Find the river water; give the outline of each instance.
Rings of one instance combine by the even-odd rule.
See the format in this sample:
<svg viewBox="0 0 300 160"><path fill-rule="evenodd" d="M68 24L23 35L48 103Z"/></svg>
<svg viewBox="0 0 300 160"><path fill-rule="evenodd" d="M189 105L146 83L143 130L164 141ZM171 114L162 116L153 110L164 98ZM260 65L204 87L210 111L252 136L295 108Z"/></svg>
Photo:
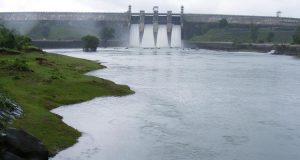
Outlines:
<svg viewBox="0 0 300 160"><path fill-rule="evenodd" d="M300 59L288 56L277 56L260 53L226 52L199 50L166 49L156 50L128 49L102 49L96 53L84 53L79 50L69 49L67 50L51 50L49 51L65 55L99 61L108 68L91 72L87 74L100 77L119 83L128 85L137 93L133 95L122 97L103 97L79 104L63 106L52 111L64 117L62 121L84 133L77 144L59 153L53 160L207 160L300 160Z"/></svg>

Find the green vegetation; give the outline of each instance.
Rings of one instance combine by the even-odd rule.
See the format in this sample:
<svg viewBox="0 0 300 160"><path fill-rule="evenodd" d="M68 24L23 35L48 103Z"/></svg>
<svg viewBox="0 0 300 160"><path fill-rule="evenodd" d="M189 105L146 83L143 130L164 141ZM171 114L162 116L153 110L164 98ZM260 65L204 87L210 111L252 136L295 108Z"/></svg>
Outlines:
<svg viewBox="0 0 300 160"><path fill-rule="evenodd" d="M63 105L72 104L86 101L99 96L121 96L134 93L126 86L118 85L110 81L94 77L84 75L82 74L92 70L104 68L95 62L59 55L40 52L35 52L23 53L17 54L4 54L0 53L0 91L5 92L7 96L16 101L22 108L24 113L20 118L13 122L12 127L21 128L39 138L49 149L53 154L76 143L77 139L80 135L79 132L63 123L60 117L49 112L50 110Z"/></svg>
<svg viewBox="0 0 300 160"><path fill-rule="evenodd" d="M104 47L107 47L107 41L113 38L114 38L115 30L113 28L109 28L105 27L107 28L103 28L100 33L99 36L100 34L101 39L104 43Z"/></svg>
<svg viewBox="0 0 300 160"><path fill-rule="evenodd" d="M5 92L7 96L15 100L22 108L24 112L21 118L14 121L12 125L14 127L23 129L38 138L49 148L50 152L55 153L74 144L80 135L79 132L63 123L60 117L48 111L62 105L71 104L86 101L99 96L120 96L133 93L128 86L118 85L110 81L94 77L82 75L83 73L104 67L95 62L58 55L45 53L39 49L31 45L31 41L28 37L22 36L0 25L0 93ZM91 36L82 38L88 42L85 47L92 51L96 49L99 42L98 38ZM0 114L4 113L4 116L9 116L9 112L5 113L3 109L7 109L7 100L0 97Z"/></svg>
<svg viewBox="0 0 300 160"><path fill-rule="evenodd" d="M0 47L13 49L14 48L16 47L16 40L15 36L14 31L12 31L2 26L0 26Z"/></svg>
<svg viewBox="0 0 300 160"><path fill-rule="evenodd" d="M92 70L99 69L103 67L95 62L58 55L45 53L39 49L31 45L31 41L28 37L19 35L19 34L0 25L0 94L5 92L7 96L16 101L22 108L24 112L21 118L14 121L12 125L14 127L23 129L40 139L49 149L53 154L74 144L80 135L80 133L62 122L60 117L49 112L49 110L63 105L76 103L88 100L100 96L120 96L134 93L126 86L118 85L110 81L93 77L82 75L84 73ZM87 41L87 50L95 51L99 42L98 38L92 36L88 36L82 39ZM0 109L4 109L8 106L0 101ZM0 110L5 116L10 114Z"/></svg>
<svg viewBox="0 0 300 160"><path fill-rule="evenodd" d="M82 37L83 45L83 50L86 52L96 52L97 50L97 48L99 44L99 39L97 37L89 35Z"/></svg>
<svg viewBox="0 0 300 160"><path fill-rule="evenodd" d="M11 29L13 29L20 33L20 34L25 35L35 40L80 40L83 36L88 35L96 35L99 33L99 29L102 25L101 22L89 21L5 21L1 22L0 20L0 24L2 24ZM109 25L112 26L114 25Z"/></svg>
<svg viewBox="0 0 300 160"><path fill-rule="evenodd" d="M4 48L20 50L25 49L32 46L31 39L27 37L17 34L14 30L10 30L5 27L0 25L0 48Z"/></svg>
<svg viewBox="0 0 300 160"><path fill-rule="evenodd" d="M269 32L266 39L267 42L273 42L275 36L274 32Z"/></svg>
<svg viewBox="0 0 300 160"><path fill-rule="evenodd" d="M31 71L25 59L22 59L16 58L14 61L9 67L11 70L14 70L22 72Z"/></svg>
<svg viewBox="0 0 300 160"><path fill-rule="evenodd" d="M49 32L49 35L47 39L56 40L80 40L80 38L88 34L92 34L93 33L88 33L89 32L87 31L84 32L82 31L75 28L70 27L58 26L53 26Z"/></svg>
<svg viewBox="0 0 300 160"><path fill-rule="evenodd" d="M294 35L293 36L293 43L298 44L300 44L300 26L296 31Z"/></svg>
<svg viewBox="0 0 300 160"><path fill-rule="evenodd" d="M191 41L200 42L229 42L246 43L250 43L253 41L251 37L251 33L249 27L248 28L236 27L229 26L225 28L213 27L212 27L205 32L199 33L191 38ZM294 30L273 30L269 28L260 28L257 37L257 42L263 42L284 43L292 43L293 41ZM202 28L205 28L203 24ZM255 35L254 38L255 40Z"/></svg>
<svg viewBox="0 0 300 160"><path fill-rule="evenodd" d="M253 24L251 24L250 27L250 37L253 43L254 41L254 43L257 42L258 37L259 33L259 27Z"/></svg>

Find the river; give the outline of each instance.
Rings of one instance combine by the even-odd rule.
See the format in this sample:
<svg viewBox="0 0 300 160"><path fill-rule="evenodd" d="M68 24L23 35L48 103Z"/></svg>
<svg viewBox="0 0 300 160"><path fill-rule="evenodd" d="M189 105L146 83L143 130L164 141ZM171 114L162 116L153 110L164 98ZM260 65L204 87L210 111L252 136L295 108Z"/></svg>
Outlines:
<svg viewBox="0 0 300 160"><path fill-rule="evenodd" d="M136 93L132 95L123 97L103 97L79 104L64 106L51 111L62 116L64 122L82 132L82 136L77 144L59 153L53 160L208 160L300 160L300 59L289 56L278 56L260 53L211 51L205 50L157 49L159 50L110 48L100 50L96 53L84 53L78 49L58 49L49 51L65 55L99 61L108 68L95 71L86 74L111 80L117 83L129 85Z"/></svg>

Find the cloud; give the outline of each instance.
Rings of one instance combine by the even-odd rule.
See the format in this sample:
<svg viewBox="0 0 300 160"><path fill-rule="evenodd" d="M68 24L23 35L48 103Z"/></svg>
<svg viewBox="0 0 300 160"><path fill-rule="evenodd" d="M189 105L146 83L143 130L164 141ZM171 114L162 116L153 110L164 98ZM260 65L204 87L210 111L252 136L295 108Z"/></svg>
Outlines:
<svg viewBox="0 0 300 160"><path fill-rule="evenodd" d="M41 0L1 0L0 3L1 8L1 12L30 11L63 11L68 12L72 11L77 12L125 12L129 4L131 4L134 12L138 12L141 10L145 10L148 12L152 12L152 6L160 6L160 12L166 12L167 10L171 10L174 12L180 12L180 6L183 5L185 6L185 12L193 13L214 14L232 14L272 16L279 10L283 12L283 16L290 17L300 17L300 11L298 8L300 5L300 0L250 0L248 1L242 0L175 0L108 0L49 0L45 1Z"/></svg>

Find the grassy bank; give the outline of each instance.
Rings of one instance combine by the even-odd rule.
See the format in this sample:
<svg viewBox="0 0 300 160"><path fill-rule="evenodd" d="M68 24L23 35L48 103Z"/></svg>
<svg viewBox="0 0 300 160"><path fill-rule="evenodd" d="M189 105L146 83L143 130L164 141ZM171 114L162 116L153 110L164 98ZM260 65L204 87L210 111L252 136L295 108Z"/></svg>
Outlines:
<svg viewBox="0 0 300 160"><path fill-rule="evenodd" d="M251 34L249 30L245 29L244 30L240 29L241 30L229 28L225 29L218 28L214 28L201 35L196 35L191 38L191 41L198 42L233 42L250 43L252 42L251 38ZM257 42L267 42L266 40L270 32L274 33L274 37L272 43L292 43L293 39L292 39L294 32L295 31L275 31L268 29L260 29L258 35Z"/></svg>
<svg viewBox="0 0 300 160"><path fill-rule="evenodd" d="M24 112L21 118L17 119L11 126L21 128L37 137L49 148L50 152L55 153L76 143L77 139L80 135L78 131L68 126L62 122L60 117L48 111L62 105L72 104L89 100L101 96L121 96L133 93L128 86L118 85L110 81L94 77L82 75L89 71L104 68L95 62L59 55L36 52L33 53L26 53L9 55L0 53L0 90L21 105Z"/></svg>

